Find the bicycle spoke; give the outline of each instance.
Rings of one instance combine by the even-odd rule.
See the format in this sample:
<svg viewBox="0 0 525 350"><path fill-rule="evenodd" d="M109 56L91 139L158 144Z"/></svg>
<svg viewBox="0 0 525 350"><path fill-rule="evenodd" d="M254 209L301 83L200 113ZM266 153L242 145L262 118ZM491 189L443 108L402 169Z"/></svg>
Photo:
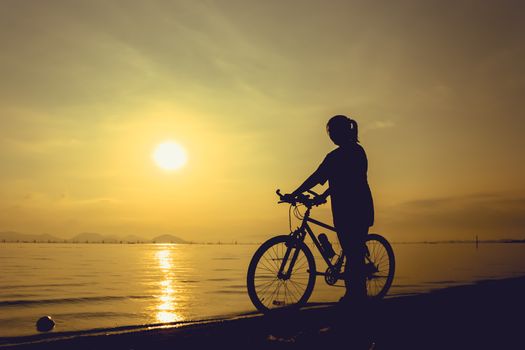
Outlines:
<svg viewBox="0 0 525 350"><path fill-rule="evenodd" d="M290 279L290 282L298 285L302 285L306 286L308 284L300 282L296 281L291 281Z"/></svg>
<svg viewBox="0 0 525 350"><path fill-rule="evenodd" d="M271 299L273 305L273 300L274 302L279 295L279 292L282 284L282 280L278 280L278 284L276 289L274 293L272 293L272 297Z"/></svg>
<svg viewBox="0 0 525 350"><path fill-rule="evenodd" d="M302 293L302 289L299 289L297 285L292 281L290 281L291 285L299 295L302 295L303 291Z"/></svg>
<svg viewBox="0 0 525 350"><path fill-rule="evenodd" d="M290 283L290 290L293 290L294 292L294 297L297 292L298 297L296 297L296 302L300 300L301 296L304 294L304 290L300 289L292 283Z"/></svg>
<svg viewBox="0 0 525 350"><path fill-rule="evenodd" d="M285 286L294 299L295 300L294 302L298 300L299 298L298 299L292 289L290 289L288 288L288 284L285 284ZM292 284L291 286L293 286Z"/></svg>
<svg viewBox="0 0 525 350"><path fill-rule="evenodd" d="M267 258L267 257L263 255L263 257L267 263L273 267L274 269L274 271L278 271L278 267L276 270L275 262L272 259L270 254L267 255L270 255L270 259ZM271 267L270 268L271 270Z"/></svg>
<svg viewBox="0 0 525 350"><path fill-rule="evenodd" d="M276 274L275 271L272 270L266 266L266 264L261 261L260 262L262 266L258 266L257 269L264 269L268 271L273 274Z"/></svg>
<svg viewBox="0 0 525 350"><path fill-rule="evenodd" d="M301 270L301 268L303 268L306 264L307 266L308 262L306 260L301 266L297 267L297 270Z"/></svg>
<svg viewBox="0 0 525 350"><path fill-rule="evenodd" d="M278 288L279 286L280 280L276 279L275 281L262 292L261 293L261 301L265 301L263 300L267 297L265 296L270 296L272 299L273 301L273 296ZM275 282L277 282L277 288L275 289L270 289L270 287L274 285Z"/></svg>
<svg viewBox="0 0 525 350"><path fill-rule="evenodd" d="M269 250L268 252L269 254L271 259L270 261L272 262L276 269L276 271L279 271L279 267L280 268L277 262L278 261L277 254L275 251L275 246L273 246L272 248L272 252L271 254Z"/></svg>
<svg viewBox="0 0 525 350"><path fill-rule="evenodd" d="M261 290L261 292L263 292L273 284L277 281L278 281L278 279L277 277L272 280L268 282L266 282L261 285L259 285L259 287Z"/></svg>
<svg viewBox="0 0 525 350"><path fill-rule="evenodd" d="M280 260L282 261L282 258L280 258L280 255L277 248L274 246L272 250L274 254L272 260L274 263L278 272L280 270L280 266L282 262L281 263L279 262Z"/></svg>
<svg viewBox="0 0 525 350"><path fill-rule="evenodd" d="M269 281L265 281L258 283L260 284L255 284L255 287L261 289L259 288L263 288L275 282L278 278L276 277L274 278Z"/></svg>
<svg viewBox="0 0 525 350"><path fill-rule="evenodd" d="M257 294L260 294L260 298L261 302L263 302L268 294L269 293L270 293L270 297L273 293L272 290L274 291L275 290L269 288L277 281L278 282L277 278L273 283L268 286L262 291L261 291Z"/></svg>

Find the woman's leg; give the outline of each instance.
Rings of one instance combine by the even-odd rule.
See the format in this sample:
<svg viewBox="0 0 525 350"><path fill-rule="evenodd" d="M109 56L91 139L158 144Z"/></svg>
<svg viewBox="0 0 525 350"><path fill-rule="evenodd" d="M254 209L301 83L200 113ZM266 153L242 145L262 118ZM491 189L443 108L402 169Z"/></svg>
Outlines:
<svg viewBox="0 0 525 350"><path fill-rule="evenodd" d="M365 300L367 296L366 286L365 263L364 259L365 247L365 242L369 227L366 225L354 225L338 231L338 236L345 255L347 259L346 262L344 274L345 278L346 295L355 301Z"/></svg>

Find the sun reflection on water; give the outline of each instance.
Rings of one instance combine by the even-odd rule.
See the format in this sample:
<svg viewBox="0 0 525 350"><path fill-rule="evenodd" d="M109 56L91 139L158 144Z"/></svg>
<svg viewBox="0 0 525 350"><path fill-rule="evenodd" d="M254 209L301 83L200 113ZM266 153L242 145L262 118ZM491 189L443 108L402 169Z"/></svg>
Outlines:
<svg viewBox="0 0 525 350"><path fill-rule="evenodd" d="M158 303L156 306L156 321L163 323L174 322L182 320L182 316L175 311L177 308L177 298L178 296L174 287L173 286L174 282L172 276L173 270L172 255L171 257L172 252L169 248L165 248L158 251L155 255L157 259L164 279L159 282L159 288Z"/></svg>

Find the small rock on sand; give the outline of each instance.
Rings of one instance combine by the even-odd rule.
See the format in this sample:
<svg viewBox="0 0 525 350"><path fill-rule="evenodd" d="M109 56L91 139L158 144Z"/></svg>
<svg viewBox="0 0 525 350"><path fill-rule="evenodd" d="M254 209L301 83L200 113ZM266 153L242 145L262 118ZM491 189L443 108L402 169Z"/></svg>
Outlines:
<svg viewBox="0 0 525 350"><path fill-rule="evenodd" d="M53 329L55 325L55 323L50 316L43 316L36 322L36 326L37 330L41 332L45 332L49 331Z"/></svg>

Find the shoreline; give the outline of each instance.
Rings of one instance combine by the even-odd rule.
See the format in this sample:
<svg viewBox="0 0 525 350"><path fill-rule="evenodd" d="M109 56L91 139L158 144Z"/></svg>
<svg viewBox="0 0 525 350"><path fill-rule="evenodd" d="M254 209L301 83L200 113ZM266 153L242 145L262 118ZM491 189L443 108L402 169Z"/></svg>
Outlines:
<svg viewBox="0 0 525 350"><path fill-rule="evenodd" d="M525 340L521 338L521 318L525 310L525 276L511 278L486 280L467 285L450 287L416 295L394 297L369 305L367 311L354 320L348 315L357 314L356 310L342 308L334 304L314 304L295 312L283 312L265 316L254 312L196 321L189 321L170 324L131 326L75 332L52 333L18 337L0 338L0 349L164 349L177 347L198 349L211 346L216 347L261 349L322 348L330 345L347 344L352 348L401 349L427 349L431 348L464 349L493 349L508 346L525 346Z"/></svg>

